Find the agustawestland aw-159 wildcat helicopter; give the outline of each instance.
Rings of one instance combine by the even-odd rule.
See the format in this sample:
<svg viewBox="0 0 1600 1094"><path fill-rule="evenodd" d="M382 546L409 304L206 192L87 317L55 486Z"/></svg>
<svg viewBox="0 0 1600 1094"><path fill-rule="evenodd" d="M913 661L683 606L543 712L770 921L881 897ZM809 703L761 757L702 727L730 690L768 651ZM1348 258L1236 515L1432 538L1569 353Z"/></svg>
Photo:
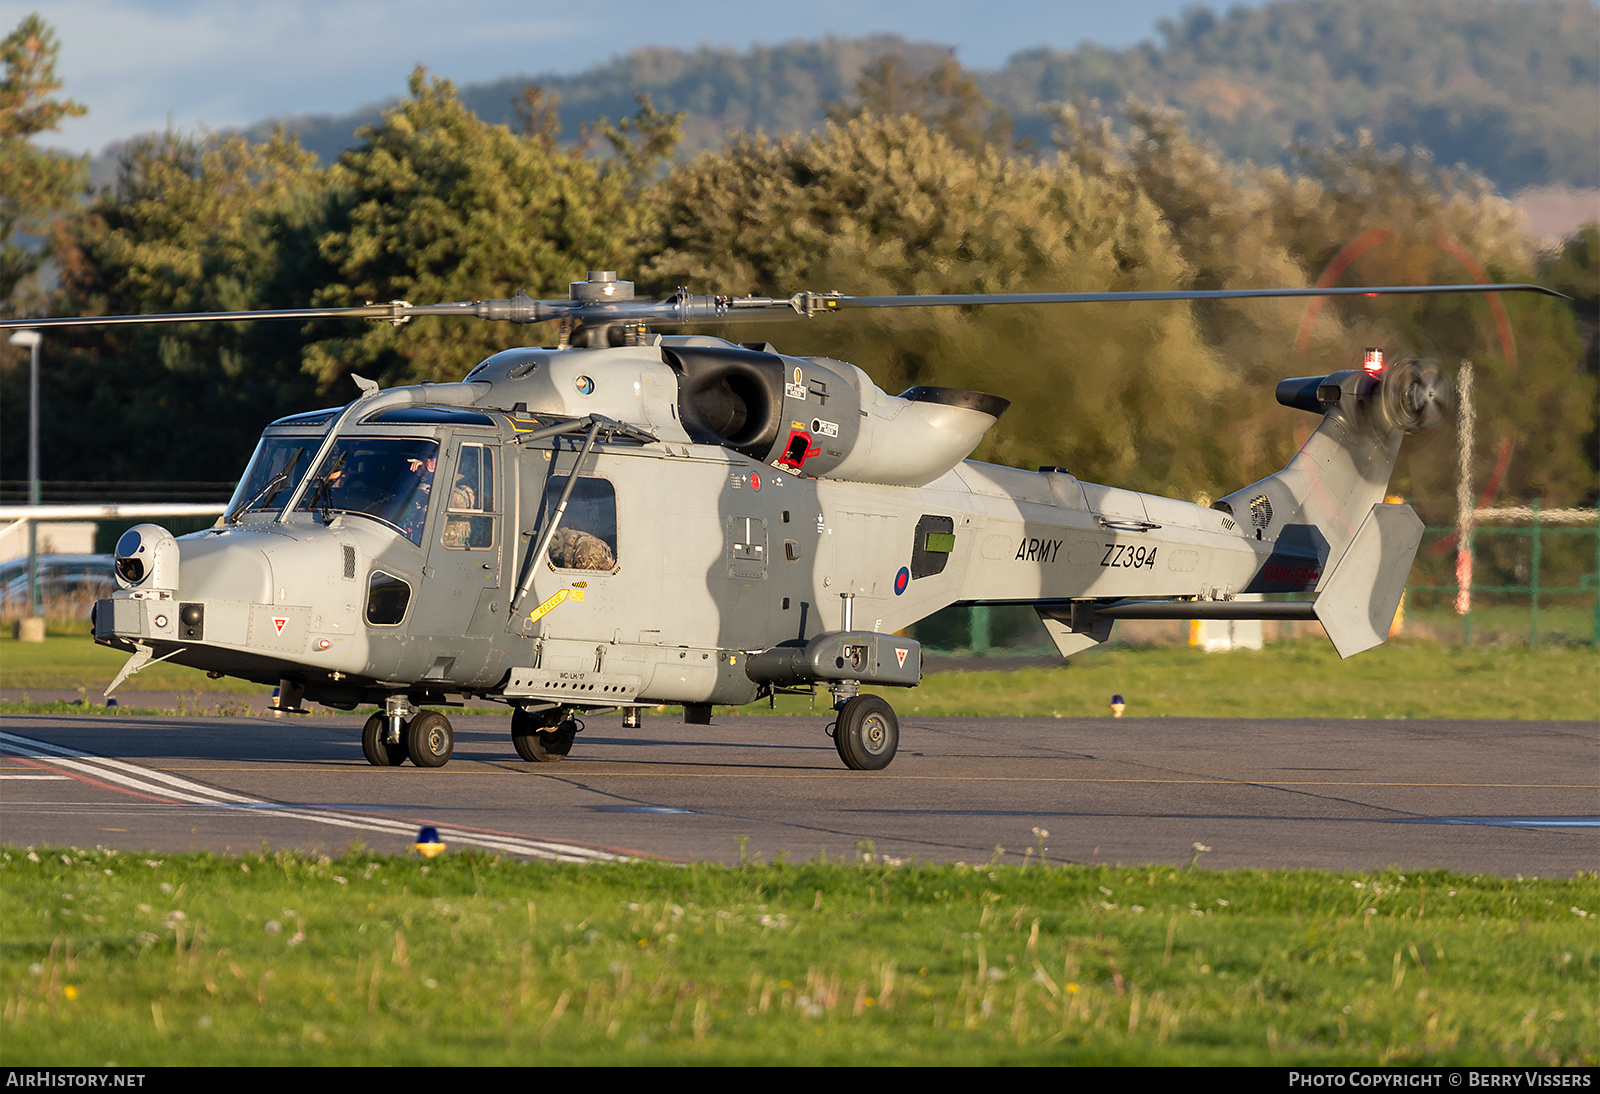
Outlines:
<svg viewBox="0 0 1600 1094"><path fill-rule="evenodd" d="M634 726L644 706L682 704L686 723L707 724L713 706L826 687L837 715L831 733L846 767L883 769L897 752L898 722L889 704L860 685L917 686L922 675L919 643L895 633L950 604L1031 604L1064 657L1107 640L1115 619L1318 619L1342 657L1384 642L1423 529L1411 507L1382 501L1403 435L1439 424L1451 390L1432 362L1369 354L1349 370L1279 382L1276 399L1322 420L1285 469L1205 506L1083 482L1061 467L1027 471L965 460L1009 403L990 393L922 386L889 396L855 365L701 335L662 335L651 328L808 316L859 308L1502 291L1557 292L1527 284L1148 292L859 297L804 292L785 298L677 295L644 301L610 271L593 271L563 300L508 299L462 303L0 322L3 327L353 317L400 322L429 315L562 324L559 345L497 352L459 381L384 389L358 377L361 395L347 406L292 415L268 425L223 517L211 529L177 538L153 523L132 527L115 546L118 590L94 609L95 640L133 653L111 687L158 659L280 687L281 708L379 706L362 731L364 755L375 766L444 766L455 745L448 718L421 705L452 705L451 696L506 702L516 751L527 761L558 761L570 751L582 712L621 708ZM1314 598L1262 603L1239 594L1299 592Z"/></svg>

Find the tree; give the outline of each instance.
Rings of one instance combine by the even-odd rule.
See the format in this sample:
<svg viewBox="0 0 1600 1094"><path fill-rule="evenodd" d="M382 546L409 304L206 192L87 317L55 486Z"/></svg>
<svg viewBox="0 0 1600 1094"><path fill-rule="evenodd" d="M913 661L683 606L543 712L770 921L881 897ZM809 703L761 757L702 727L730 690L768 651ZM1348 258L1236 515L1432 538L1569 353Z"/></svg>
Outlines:
<svg viewBox="0 0 1600 1094"><path fill-rule="evenodd" d="M1348 300L1325 310L1339 312L1346 333L1348 361L1365 345L1436 358L1447 375L1453 375L1463 358L1474 361L1477 420L1473 481L1481 491L1499 461L1503 440L1510 437L1513 453L1499 499L1523 502L1541 496L1548 505L1572 505L1593 491L1592 458L1585 455L1584 440L1595 426L1595 382L1581 367L1582 344L1571 309L1550 298L1508 293L1493 301L1469 294ZM1339 280L1345 284L1434 284L1535 281L1534 257L1516 210L1478 174L1440 168L1424 149L1380 148L1364 134L1320 148L1298 148L1296 172L1270 171L1260 175L1277 235L1314 277L1336 258L1353 259ZM1411 443L1402 455L1395 483L1429 520L1447 522L1455 513L1456 455L1447 430Z"/></svg>
<svg viewBox="0 0 1600 1094"><path fill-rule="evenodd" d="M75 101L53 98L61 86L54 73L58 45L51 30L37 14L27 16L0 44L0 200L0 303L5 315L19 315L42 302L38 290L25 284L48 257L42 242L51 216L70 208L87 184L87 159L33 147L31 137L55 130L63 118L81 116L87 109Z"/></svg>
<svg viewBox="0 0 1600 1094"><path fill-rule="evenodd" d="M315 296L320 305L340 306L395 299L434 302L508 297L521 289L536 297L562 296L587 268L634 269L640 240L654 216L640 189L675 144L678 116L662 116L645 99L636 117L618 127L597 123L618 154L601 162L583 150L561 152L536 121L529 135L484 122L462 105L451 82L428 78L420 67L411 75L410 96L377 126L362 131L363 145L345 154L332 173L335 197L320 248L335 273ZM362 371L391 383L460 378L483 356L527 341L526 333L508 325L421 320L402 329L376 324L358 335L322 341L306 351L307 366L328 389L348 371Z"/></svg>
<svg viewBox="0 0 1600 1094"><path fill-rule="evenodd" d="M1087 175L1108 180L1128 202L1140 198L1156 205L1192 275L1188 286L1201 289L1310 285L1325 273L1340 284L1444 284L1474 280L1522 281L1534 278L1529 249L1514 210L1476 174L1441 169L1420 149L1379 149L1367 135L1321 147L1299 146L1292 170L1231 164L1197 142L1175 112L1131 102L1123 106L1119 126L1106 116L1087 121L1076 108L1057 111L1057 145ZM1334 300L1205 302L1194 309L1205 342L1229 367L1238 386L1210 405L1202 477L1210 493L1281 467L1312 423L1306 415L1277 406L1269 394L1278 378L1344 369L1369 345L1395 355L1435 356L1450 376L1464 357L1478 364L1480 443L1475 479L1480 488L1499 459L1503 436L1513 436L1514 457L1504 496L1568 504L1592 491L1592 463L1582 455L1594 421L1593 381L1572 366L1579 353L1570 311L1545 298L1504 295L1492 305L1479 296L1418 296ZM1455 505L1455 459L1448 429L1412 440L1403 451L1394 485L1432 521L1449 521ZM1516 352L1505 353L1499 314Z"/></svg>
<svg viewBox="0 0 1600 1094"><path fill-rule="evenodd" d="M1583 344L1582 363L1590 384L1600 388L1600 224L1591 222L1567 239L1559 253L1549 258L1542 272L1545 283L1570 297L1574 322ZM1600 422L1591 417L1591 429L1581 446L1588 459L1590 472L1587 493L1580 496L1584 505L1593 507L1600 498Z"/></svg>
<svg viewBox="0 0 1600 1094"><path fill-rule="evenodd" d="M923 70L899 56L885 53L867 66L855 84L855 101L842 100L825 106L826 119L840 125L868 115L889 118L905 115L915 117L968 154L980 154L986 147L1009 148L1013 126L1007 112L990 101L952 55Z"/></svg>
<svg viewBox="0 0 1600 1094"><path fill-rule="evenodd" d="M1528 251L1509 207L1475 177L1441 171L1416 152L1384 152L1358 140L1306 153L1296 173L1229 163L1190 137L1176 113L1129 104L1125 139L1106 120L1091 124L1060 114L1062 160L1045 166L988 149L974 155L911 115L858 117L808 137L738 137L720 154L705 154L674 172L661 187L663 231L657 260L646 271L653 288L786 295L802 287L867 294L1095 289L1309 286L1343 247L1376 226L1394 240L1360 257L1342 283L1415 284L1458 282L1474 276L1455 255L1475 255L1493 280L1529 280ZM737 338L772 338L791 352L836 354L863 366L888 390L919 382L992 391L1014 402L977 452L980 458L1025 465L1055 461L1093 479L1185 496L1217 495L1282 467L1315 421L1273 400L1277 380L1347 368L1365 346L1438 357L1449 374L1464 355L1478 361L1486 465L1508 429L1519 439L1506 493L1566 504L1590 492L1593 475L1581 449L1595 422L1593 384L1574 364L1581 351L1566 309L1528 296L1503 298L1520 352L1515 371L1503 357L1494 316L1481 296L1362 299L1323 306L1304 350L1298 348L1307 302L1285 301L857 313L813 321L777 336L770 327L736 329ZM1454 501L1452 446L1446 429L1408 444L1396 483L1433 520L1447 519Z"/></svg>
<svg viewBox="0 0 1600 1094"><path fill-rule="evenodd" d="M1181 116L1169 109L1128 102L1122 109L1127 138L1116 137L1110 117L1087 120L1077 107L1056 107L1054 140L1064 157L1087 175L1103 179L1126 201L1147 201L1157 208L1188 271L1183 281L1165 287L1206 290L1308 285L1307 275L1273 227L1268 195L1248 167L1226 161L1215 149L1204 146L1184 127ZM1295 300L1199 301L1191 307L1202 338L1228 369L1227 386L1202 410L1206 421L1194 474L1194 493L1215 496L1279 469L1295 451L1298 419L1270 397L1277 380L1294 373L1343 368L1344 339L1333 315L1319 325L1307 361L1289 360L1304 304Z"/></svg>
<svg viewBox="0 0 1600 1094"><path fill-rule="evenodd" d="M522 88L520 97L512 100L512 111L521 135L537 139L548 155L555 151L562 127L559 116L560 96L558 92L547 95L543 89L534 85L526 85Z"/></svg>
<svg viewBox="0 0 1600 1094"><path fill-rule="evenodd" d="M1225 13L1194 4L1158 27L1158 40L1113 51L1087 44L1063 53L1042 47L1015 55L984 86L995 99L1027 119L1035 104L1084 96L1114 104L1132 97L1174 105L1184 112L1189 130L1217 144L1235 161L1291 166L1286 150L1299 139L1322 147L1364 128L1385 144L1427 145L1444 164L1463 162L1488 175L1507 194L1530 185L1563 184L1586 188L1600 184L1594 105L1600 92L1600 58L1595 50L1600 12L1593 0L1405 0L1302 0L1293 3L1229 4Z"/></svg>
<svg viewBox="0 0 1600 1094"><path fill-rule="evenodd" d="M327 281L315 245L322 223L326 177L309 155L283 135L254 146L239 138L209 141L170 133L134 141L123 154L115 182L59 226L57 252L62 285L52 304L58 313L83 315L238 310L305 306L309 286ZM283 413L307 409L317 390L300 368L303 338L338 330L338 326L264 322L69 329L51 336L56 367L47 370L43 434L53 478L167 480L226 479L240 471L262 426ZM94 423L96 444L82 444L85 422Z"/></svg>
<svg viewBox="0 0 1600 1094"><path fill-rule="evenodd" d="M806 137L737 137L723 154L706 153L674 172L661 187L663 232L660 253L645 274L656 290L683 283L699 290L785 295L802 288L870 294L1166 288L1190 276L1153 204L1069 165L1045 166L990 150L974 156L912 116L863 116ZM792 353L835 355L860 365L890 392L918 383L984 390L1009 398L1013 405L977 451L980 458L1025 465L1056 462L1093 479L1168 491L1193 489L1196 446L1202 441L1200 408L1229 382L1183 306L1090 305L1071 308L1007 308L853 312L775 329L769 325L737 329L737 337L771 338Z"/></svg>

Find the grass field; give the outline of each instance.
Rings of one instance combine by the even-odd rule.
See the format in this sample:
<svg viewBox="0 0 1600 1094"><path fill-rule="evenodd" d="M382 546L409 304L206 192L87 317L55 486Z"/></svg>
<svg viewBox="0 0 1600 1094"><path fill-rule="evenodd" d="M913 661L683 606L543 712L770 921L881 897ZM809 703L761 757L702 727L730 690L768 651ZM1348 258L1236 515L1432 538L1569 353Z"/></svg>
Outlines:
<svg viewBox="0 0 1600 1094"><path fill-rule="evenodd" d="M1594 1064L1600 1061L1600 877L1558 879L1149 868L898 864L863 850L853 862L674 866L650 862L572 867L453 853L428 862L351 852L335 860L282 853L236 858L8 848L0 865L0 1065L689 1063L1142 1064Z"/></svg>
<svg viewBox="0 0 1600 1094"><path fill-rule="evenodd" d="M1080 655L1064 667L931 674L912 692L883 692L902 713L930 715L1110 716L1110 696L1120 693L1127 702L1125 716L1560 719L1600 719L1600 655L1585 648L1547 646L1443 647L1430 642L1394 641L1343 662L1324 640L1303 639L1252 650L1207 653L1183 647L1111 650Z"/></svg>
<svg viewBox="0 0 1600 1094"><path fill-rule="evenodd" d="M96 700L128 658L127 653L96 644L89 635L54 635L42 643L18 642L8 635L0 636L0 686L9 689L85 689ZM199 690L203 692L249 694L262 692L261 686L233 678L209 679L202 671L165 662L148 666L123 684L118 694L142 691Z"/></svg>
<svg viewBox="0 0 1600 1094"><path fill-rule="evenodd" d="M1581 600L1576 597L1549 597L1541 606L1537 619L1538 641L1586 644L1592 643L1595 632L1595 613L1592 596ZM1472 614L1471 627L1474 641L1490 643L1509 642L1527 642L1534 625L1534 618L1525 599L1517 603L1496 603L1487 595L1478 597ZM1408 634L1454 645L1464 643L1468 621L1447 604L1407 607L1406 628Z"/></svg>
<svg viewBox="0 0 1600 1094"><path fill-rule="evenodd" d="M973 660L974 671L931 673L916 690L881 689L903 715L1108 716L1111 694L1124 695L1128 716L1557 719L1600 719L1600 654L1584 646L1510 644L1450 647L1423 640L1395 640L1343 662L1320 638L1274 643L1259 651L1241 650L1210 654L1185 647L1116 648L1077 655L1069 664L1041 667L981 669L994 661ZM126 657L85 637L63 637L32 645L0 637L0 686L9 689L82 689L93 704ZM126 708L140 708L139 691L195 691L194 710L204 710L263 688L233 680L208 680L201 671L160 663L134 676L118 694ZM779 713L810 712L813 704L803 697L784 696L775 705ZM0 704L0 712L57 712L53 707ZM768 714L765 703L720 712Z"/></svg>

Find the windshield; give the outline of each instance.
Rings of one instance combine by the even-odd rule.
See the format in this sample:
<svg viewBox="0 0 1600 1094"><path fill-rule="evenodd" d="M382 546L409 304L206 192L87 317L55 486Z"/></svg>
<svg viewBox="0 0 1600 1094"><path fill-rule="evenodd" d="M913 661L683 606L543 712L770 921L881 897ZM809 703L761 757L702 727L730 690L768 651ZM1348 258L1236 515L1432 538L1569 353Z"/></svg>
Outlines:
<svg viewBox="0 0 1600 1094"><path fill-rule="evenodd" d="M398 529L414 543L420 545L438 453L436 440L362 438L340 438L310 481L299 507L299 511L334 511L366 515Z"/></svg>
<svg viewBox="0 0 1600 1094"><path fill-rule="evenodd" d="M247 512L276 511L282 507L305 469L321 438L312 436L268 436L262 438L227 508L227 520L234 521Z"/></svg>

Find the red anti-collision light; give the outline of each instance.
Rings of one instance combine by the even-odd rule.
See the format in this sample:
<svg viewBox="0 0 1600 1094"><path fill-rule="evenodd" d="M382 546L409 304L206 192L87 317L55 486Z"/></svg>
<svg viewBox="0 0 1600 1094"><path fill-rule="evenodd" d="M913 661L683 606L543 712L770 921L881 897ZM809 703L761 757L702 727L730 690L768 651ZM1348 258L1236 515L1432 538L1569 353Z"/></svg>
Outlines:
<svg viewBox="0 0 1600 1094"><path fill-rule="evenodd" d="M1363 370L1370 374L1379 374L1384 370L1383 350L1375 348L1369 348L1364 351Z"/></svg>

